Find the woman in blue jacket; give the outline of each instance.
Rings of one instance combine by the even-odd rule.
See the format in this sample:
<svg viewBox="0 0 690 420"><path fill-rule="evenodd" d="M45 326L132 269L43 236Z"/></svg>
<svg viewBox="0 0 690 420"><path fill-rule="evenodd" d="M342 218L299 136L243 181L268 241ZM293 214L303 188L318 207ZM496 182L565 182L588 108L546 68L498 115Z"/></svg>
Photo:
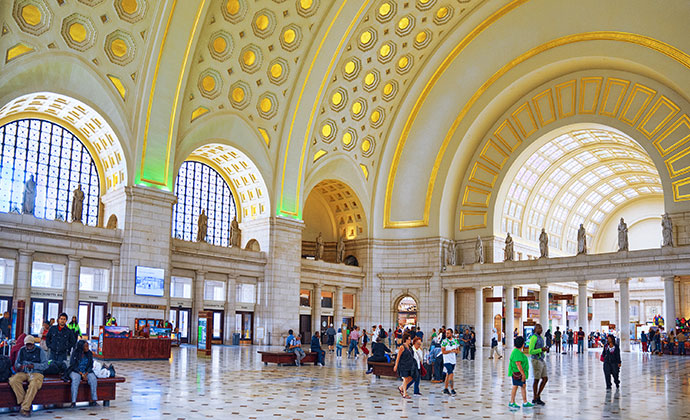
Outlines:
<svg viewBox="0 0 690 420"><path fill-rule="evenodd" d="M89 406L96 406L98 401L97 392L97 378L93 371L93 355L90 350L88 342L84 340L80 340L73 351L70 360L70 364L66 374L68 374L71 381L71 389L72 407L76 407L76 402L79 386L82 380L87 381L90 387L91 395Z"/></svg>

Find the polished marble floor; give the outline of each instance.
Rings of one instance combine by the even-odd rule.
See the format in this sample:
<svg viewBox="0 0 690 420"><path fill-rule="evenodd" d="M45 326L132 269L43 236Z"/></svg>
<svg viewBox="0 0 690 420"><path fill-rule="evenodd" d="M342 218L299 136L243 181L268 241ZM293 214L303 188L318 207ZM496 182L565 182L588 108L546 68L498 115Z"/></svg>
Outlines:
<svg viewBox="0 0 690 420"><path fill-rule="evenodd" d="M398 382L389 378L378 379L364 373L365 363L362 358L336 361L334 356L328 354L326 367L291 367L263 366L256 352L262 347L215 347L211 358L197 357L194 347L174 349L170 361L151 361L115 362L118 373L126 377L128 382L118 387L118 399L108 407L39 410L33 413L33 418L80 419L299 419L412 418L445 419L458 417L475 418L651 419L690 419L690 357L643 355L639 353L622 354L621 391L606 392L599 353L592 350L586 355L549 355L548 361L549 382L543 396L546 406L512 412L507 409L510 385L506 360L487 360L488 351L478 352L478 361L461 361L456 369L456 397L442 395L442 385L422 381L422 395L403 401L396 389ZM0 418L15 417L16 413L3 413ZM528 399L532 391L528 385Z"/></svg>

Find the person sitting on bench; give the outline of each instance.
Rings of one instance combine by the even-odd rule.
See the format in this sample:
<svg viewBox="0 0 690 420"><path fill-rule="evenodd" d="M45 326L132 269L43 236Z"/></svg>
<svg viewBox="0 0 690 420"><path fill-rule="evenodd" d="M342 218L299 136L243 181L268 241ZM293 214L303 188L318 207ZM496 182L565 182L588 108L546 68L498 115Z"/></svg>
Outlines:
<svg viewBox="0 0 690 420"><path fill-rule="evenodd" d="M77 344L71 355L69 368L66 374L71 379L71 407L75 407L76 403L79 386L82 380L87 381L90 387L91 395L89 406L98 406L97 387L97 378L93 370L93 363L94 365L93 355L86 340L80 340Z"/></svg>
<svg viewBox="0 0 690 420"><path fill-rule="evenodd" d="M387 353L391 353L391 350L384 344L381 336L379 336L373 344L372 347L372 355L367 360L368 367L367 374L371 374L373 371L373 367L370 362L377 362L390 363L390 356L387 356Z"/></svg>
<svg viewBox="0 0 690 420"><path fill-rule="evenodd" d="M24 417L30 417L32 403L37 393L42 387L44 378L43 372L48 366L48 359L44 351L40 347L35 345L35 338L28 334L24 339L24 346L20 349L14 366L17 373L9 379L9 383L17 399L17 403L21 405L20 415ZM24 381L28 382L28 388L25 392L23 384Z"/></svg>
<svg viewBox="0 0 690 420"><path fill-rule="evenodd" d="M311 342L311 349L310 347L311 352L317 353L317 363L321 365L321 366L325 366L325 351L321 349L320 338L320 334L317 330L312 337Z"/></svg>
<svg viewBox="0 0 690 420"><path fill-rule="evenodd" d="M296 366L300 366L302 359L307 356L301 347L301 339L300 341L301 336L298 335L292 339L289 343L289 351L291 351L295 354L296 360Z"/></svg>

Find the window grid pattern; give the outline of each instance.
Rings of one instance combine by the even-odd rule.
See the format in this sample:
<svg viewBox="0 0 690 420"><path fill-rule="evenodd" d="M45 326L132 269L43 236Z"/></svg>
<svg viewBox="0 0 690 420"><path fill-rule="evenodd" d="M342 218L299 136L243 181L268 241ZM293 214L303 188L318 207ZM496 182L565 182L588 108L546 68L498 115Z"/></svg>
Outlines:
<svg viewBox="0 0 690 420"><path fill-rule="evenodd" d="M92 226L98 226L100 187L99 177L93 158L82 142L68 130L54 123L37 119L23 119L12 122L0 127L0 144L2 160L0 164L0 212L21 211L23 200L25 183L32 174L36 183L35 217L50 220L58 219L71 221L72 193L80 183L84 194L82 222Z"/></svg>
<svg viewBox="0 0 690 420"><path fill-rule="evenodd" d="M198 217L204 209L207 217L207 232L206 241L211 244L219 246L228 246L230 234L230 224L236 213L235 204L231 190L220 174L208 165L194 161L185 161L181 166L175 182L174 193L179 201L173 206L173 216L172 236L186 241L196 241L198 229Z"/></svg>
<svg viewBox="0 0 690 420"><path fill-rule="evenodd" d="M548 231L550 246L575 253L577 245L577 231L581 222L585 227L590 240L597 234L600 224L610 212L625 201L646 194L663 194L658 173L653 163L641 146L623 135L605 130L590 129L573 131L559 136L543 146L532 155L519 170L509 189L503 208L502 231L537 242L543 226Z"/></svg>

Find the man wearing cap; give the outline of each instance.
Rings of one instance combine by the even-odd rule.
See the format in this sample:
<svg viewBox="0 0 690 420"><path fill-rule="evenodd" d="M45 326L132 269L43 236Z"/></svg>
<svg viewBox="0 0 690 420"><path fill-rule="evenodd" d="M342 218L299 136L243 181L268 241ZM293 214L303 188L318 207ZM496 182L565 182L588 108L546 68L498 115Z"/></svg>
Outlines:
<svg viewBox="0 0 690 420"><path fill-rule="evenodd" d="M19 352L14 366L17 373L9 379L9 383L16 397L17 403L21 405L20 415L26 417L30 417L32 402L37 392L41 389L44 377L43 372L48 366L48 360L44 351L37 345L34 337L28 334L24 340L24 345ZM25 392L23 384L24 381L28 382L28 388Z"/></svg>

